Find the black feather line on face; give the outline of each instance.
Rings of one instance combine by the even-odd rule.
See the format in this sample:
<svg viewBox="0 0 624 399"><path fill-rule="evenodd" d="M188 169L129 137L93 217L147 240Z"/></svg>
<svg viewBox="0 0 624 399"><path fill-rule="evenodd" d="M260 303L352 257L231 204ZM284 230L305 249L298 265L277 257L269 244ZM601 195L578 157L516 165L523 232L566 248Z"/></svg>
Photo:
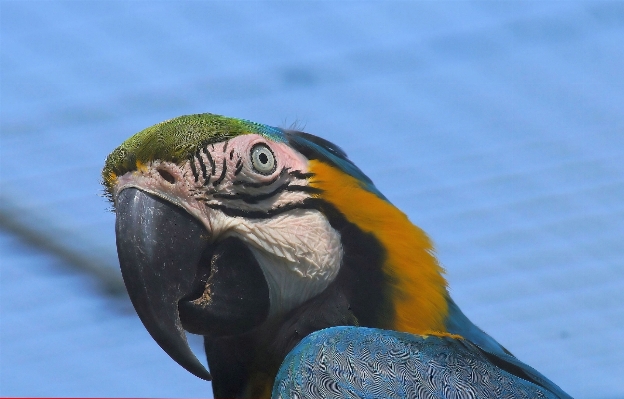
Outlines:
<svg viewBox="0 0 624 399"><path fill-rule="evenodd" d="M200 166L200 167L204 181L204 185L207 185L209 180L208 176L207 175L206 165L204 163L200 150L197 150L196 156L199 162Z"/></svg>
<svg viewBox="0 0 624 399"><path fill-rule="evenodd" d="M321 190L310 186L294 185L290 183L285 183L275 189L272 192L260 194L239 193L231 194L225 194L217 193L212 196L215 198L230 200L241 200L249 204L255 204L263 200L268 199L285 191L296 192L319 193L321 192Z"/></svg>
<svg viewBox="0 0 624 399"><path fill-rule="evenodd" d="M235 176L239 174L242 170L244 165L243 166L242 159L243 158L239 158L236 164L236 168L234 174ZM237 182L236 181L232 184L236 185Z"/></svg>
<svg viewBox="0 0 624 399"><path fill-rule="evenodd" d="M193 173L195 182L198 182L199 178L199 177L198 173L196 169L194 156L191 156L190 160L189 161L192 172Z"/></svg>
<svg viewBox="0 0 624 399"><path fill-rule="evenodd" d="M215 186L215 187L221 183L225 178L227 170L227 159L224 158L223 160L223 164L221 173L219 178L213 182L213 186Z"/></svg>
<svg viewBox="0 0 624 399"><path fill-rule="evenodd" d="M298 170L293 171L289 172L289 175L299 179L308 179L316 175L313 173L304 173Z"/></svg>
<svg viewBox="0 0 624 399"><path fill-rule="evenodd" d="M288 204L267 210L245 210L233 208L220 204L205 204L209 208L223 212L225 215L233 217L242 217L252 219L267 219L285 212L297 209L320 209L321 203L321 199L309 198L300 202ZM199 199L202 200L206 199Z"/></svg>
<svg viewBox="0 0 624 399"><path fill-rule="evenodd" d="M211 175L214 175L216 171L215 170L216 166L214 161L207 148L202 148L202 149L208 160L211 166Z"/></svg>

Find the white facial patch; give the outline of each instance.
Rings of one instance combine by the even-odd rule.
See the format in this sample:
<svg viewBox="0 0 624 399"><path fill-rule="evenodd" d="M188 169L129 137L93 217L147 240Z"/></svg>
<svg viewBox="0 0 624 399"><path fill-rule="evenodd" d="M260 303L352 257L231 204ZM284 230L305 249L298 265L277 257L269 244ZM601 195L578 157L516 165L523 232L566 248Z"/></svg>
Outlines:
<svg viewBox="0 0 624 399"><path fill-rule="evenodd" d="M319 210L302 208L304 201L311 198L314 191L308 184L308 160L286 144L271 142L258 135L243 135L221 143L210 144L198 150L185 164L179 165L168 162L154 161L137 170L120 177L115 189L117 193L124 187L136 187L179 205L203 222L209 233L209 241L215 241L234 236L246 242L261 267L269 287L271 306L270 315L283 314L323 291L335 279L341 265L343 253L340 236ZM259 165L259 161L268 163Z"/></svg>
<svg viewBox="0 0 624 399"><path fill-rule="evenodd" d="M296 209L268 219L244 220L236 224L228 235L236 236L249 243L251 249L263 270L269 286L272 314L279 314L289 310L323 291L338 273L343 255L339 232L333 229L323 214L316 210Z"/></svg>

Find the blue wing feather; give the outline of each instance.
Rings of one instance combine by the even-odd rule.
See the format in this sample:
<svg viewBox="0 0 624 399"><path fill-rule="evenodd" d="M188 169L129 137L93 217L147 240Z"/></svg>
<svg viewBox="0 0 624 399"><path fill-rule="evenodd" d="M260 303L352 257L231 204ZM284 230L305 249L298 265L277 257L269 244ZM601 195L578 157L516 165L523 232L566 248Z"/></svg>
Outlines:
<svg viewBox="0 0 624 399"><path fill-rule="evenodd" d="M555 384L536 370L516 358L506 349L486 333L471 322L463 313L451 298L448 297L449 311L446 323L447 330L451 333L460 335L474 344L479 348L484 351L491 361L500 367L506 369L514 374L544 387L555 394L562 399L573 399Z"/></svg>
<svg viewBox="0 0 624 399"><path fill-rule="evenodd" d="M423 337L401 332L359 327L333 327L312 333L299 343L286 357L278 373L273 392L273 398L409 398L417 399L478 398L540 398L557 399L557 395L543 387L521 378L498 367L489 360L478 347L466 340L435 336Z"/></svg>

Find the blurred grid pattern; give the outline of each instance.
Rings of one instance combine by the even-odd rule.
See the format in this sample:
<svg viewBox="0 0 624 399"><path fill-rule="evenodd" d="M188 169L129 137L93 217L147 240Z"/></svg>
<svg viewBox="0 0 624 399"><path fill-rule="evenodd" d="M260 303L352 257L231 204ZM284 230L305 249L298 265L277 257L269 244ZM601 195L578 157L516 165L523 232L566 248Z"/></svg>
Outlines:
<svg viewBox="0 0 624 399"><path fill-rule="evenodd" d="M1 253L0 386L1 396L210 396L210 386L185 372L165 355L144 330L120 290L113 233L114 217L100 193L99 173L106 155L128 136L152 124L183 114L210 112L286 127L292 124L340 144L387 197L429 233L446 268L452 295L468 316L518 356L578 398L624 398L624 166L624 2L39 2L1 1L0 6L1 82L0 249Z"/></svg>

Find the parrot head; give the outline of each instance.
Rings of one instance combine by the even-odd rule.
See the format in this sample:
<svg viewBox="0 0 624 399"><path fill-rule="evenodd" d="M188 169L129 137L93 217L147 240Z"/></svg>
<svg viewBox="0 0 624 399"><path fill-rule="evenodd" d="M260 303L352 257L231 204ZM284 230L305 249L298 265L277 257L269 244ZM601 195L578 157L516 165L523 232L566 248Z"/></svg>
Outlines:
<svg viewBox="0 0 624 399"><path fill-rule="evenodd" d="M182 116L150 127L131 137L108 156L103 171L103 185L115 209L117 249L123 277L135 310L154 339L175 361L200 378L209 380L211 376L189 348L184 330L213 339L244 336L256 340L263 336L264 347L285 345L285 352L309 332L334 325L359 325L419 333L444 333L448 309L446 283L426 235L414 225L376 189L371 180L353 164L338 146L309 134L211 114ZM266 344L278 340L280 344Z"/></svg>

